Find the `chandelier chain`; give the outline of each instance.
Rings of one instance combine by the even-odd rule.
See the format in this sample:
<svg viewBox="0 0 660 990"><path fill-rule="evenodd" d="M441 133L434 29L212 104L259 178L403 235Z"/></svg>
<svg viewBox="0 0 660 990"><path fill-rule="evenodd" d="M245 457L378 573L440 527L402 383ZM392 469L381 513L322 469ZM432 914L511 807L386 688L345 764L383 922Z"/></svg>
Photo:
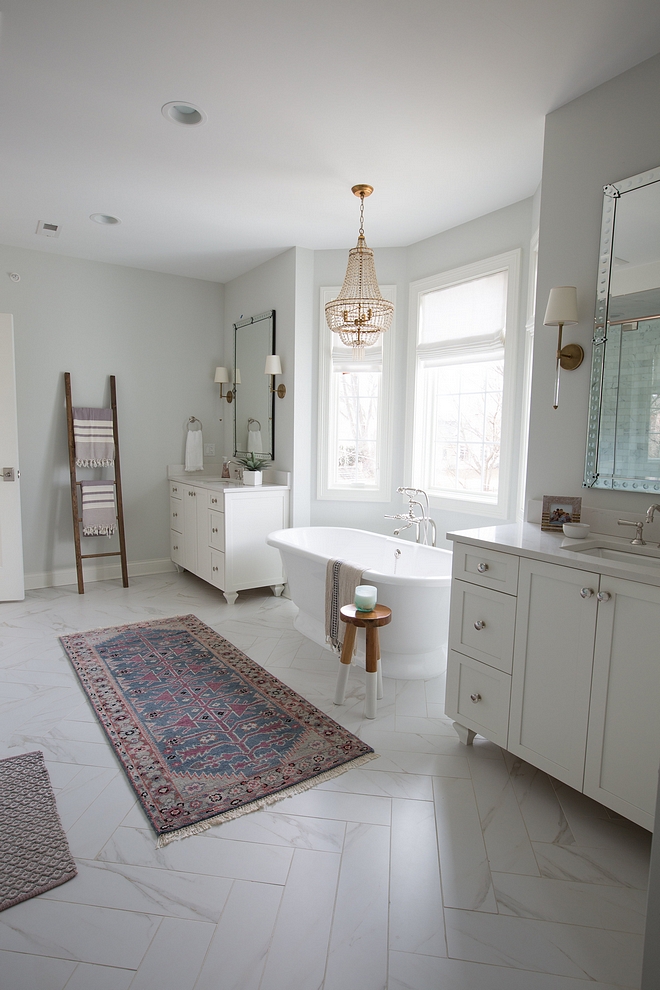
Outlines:
<svg viewBox="0 0 660 990"><path fill-rule="evenodd" d="M365 196L364 192L360 192L360 222L359 235L364 237L364 202Z"/></svg>

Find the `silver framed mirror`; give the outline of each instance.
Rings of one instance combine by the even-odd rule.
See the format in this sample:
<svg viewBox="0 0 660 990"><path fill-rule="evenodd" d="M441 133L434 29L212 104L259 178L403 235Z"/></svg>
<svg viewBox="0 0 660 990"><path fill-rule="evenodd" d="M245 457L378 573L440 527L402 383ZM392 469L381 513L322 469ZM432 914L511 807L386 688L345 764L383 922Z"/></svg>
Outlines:
<svg viewBox="0 0 660 990"><path fill-rule="evenodd" d="M597 285L586 460L584 487L639 491L660 491L660 171L658 167L605 187Z"/></svg>
<svg viewBox="0 0 660 990"><path fill-rule="evenodd" d="M274 394L271 390L271 376L265 374L266 357L275 353L275 309L240 320L233 325L234 329L234 457L247 457L251 452L259 459L274 460L275 453L274 444Z"/></svg>

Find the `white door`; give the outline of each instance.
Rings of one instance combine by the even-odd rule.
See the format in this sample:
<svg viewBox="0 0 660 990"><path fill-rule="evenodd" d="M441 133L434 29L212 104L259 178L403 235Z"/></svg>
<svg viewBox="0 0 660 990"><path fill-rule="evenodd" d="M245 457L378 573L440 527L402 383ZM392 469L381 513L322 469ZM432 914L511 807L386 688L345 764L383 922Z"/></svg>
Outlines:
<svg viewBox="0 0 660 990"><path fill-rule="evenodd" d="M519 584L514 653L508 746L510 751L578 790L582 791L595 634L599 575L545 562L523 558L520 562Z"/></svg>
<svg viewBox="0 0 660 990"><path fill-rule="evenodd" d="M600 590L611 597L599 603L584 788L585 793L647 829L653 830L660 755L660 721L658 717L658 700L660 696L660 588L631 581L603 576Z"/></svg>
<svg viewBox="0 0 660 990"><path fill-rule="evenodd" d="M0 314L0 601L24 600L24 583L19 473L15 373L13 331L13 317L8 314Z"/></svg>

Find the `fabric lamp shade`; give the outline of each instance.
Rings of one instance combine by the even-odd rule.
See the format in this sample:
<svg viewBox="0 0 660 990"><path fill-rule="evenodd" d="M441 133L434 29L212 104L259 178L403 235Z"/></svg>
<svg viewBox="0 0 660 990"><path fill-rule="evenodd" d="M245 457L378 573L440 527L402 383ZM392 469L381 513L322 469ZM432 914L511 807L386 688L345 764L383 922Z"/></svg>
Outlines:
<svg viewBox="0 0 660 990"><path fill-rule="evenodd" d="M241 374L240 369L236 368L234 374L234 384L238 385L242 383L241 380Z"/></svg>
<svg viewBox="0 0 660 990"><path fill-rule="evenodd" d="M543 322L545 326L574 325L578 323L577 302L577 289L573 286L560 286L551 289Z"/></svg>
<svg viewBox="0 0 660 990"><path fill-rule="evenodd" d="M220 384L229 383L229 378L228 371L226 367L216 367L215 373L214 382Z"/></svg>
<svg viewBox="0 0 660 990"><path fill-rule="evenodd" d="M282 368L280 356L276 354L266 356L265 371L265 375L282 375Z"/></svg>

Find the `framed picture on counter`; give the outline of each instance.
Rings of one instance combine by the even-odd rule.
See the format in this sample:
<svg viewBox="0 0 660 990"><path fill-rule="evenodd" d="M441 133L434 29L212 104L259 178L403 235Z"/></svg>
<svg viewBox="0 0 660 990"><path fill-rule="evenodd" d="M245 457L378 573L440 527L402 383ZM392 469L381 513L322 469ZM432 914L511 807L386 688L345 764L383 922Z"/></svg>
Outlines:
<svg viewBox="0 0 660 990"><path fill-rule="evenodd" d="M542 508L541 529L547 531L562 531L563 523L575 523L580 521L581 507L581 497L551 496L545 495L543 499Z"/></svg>

